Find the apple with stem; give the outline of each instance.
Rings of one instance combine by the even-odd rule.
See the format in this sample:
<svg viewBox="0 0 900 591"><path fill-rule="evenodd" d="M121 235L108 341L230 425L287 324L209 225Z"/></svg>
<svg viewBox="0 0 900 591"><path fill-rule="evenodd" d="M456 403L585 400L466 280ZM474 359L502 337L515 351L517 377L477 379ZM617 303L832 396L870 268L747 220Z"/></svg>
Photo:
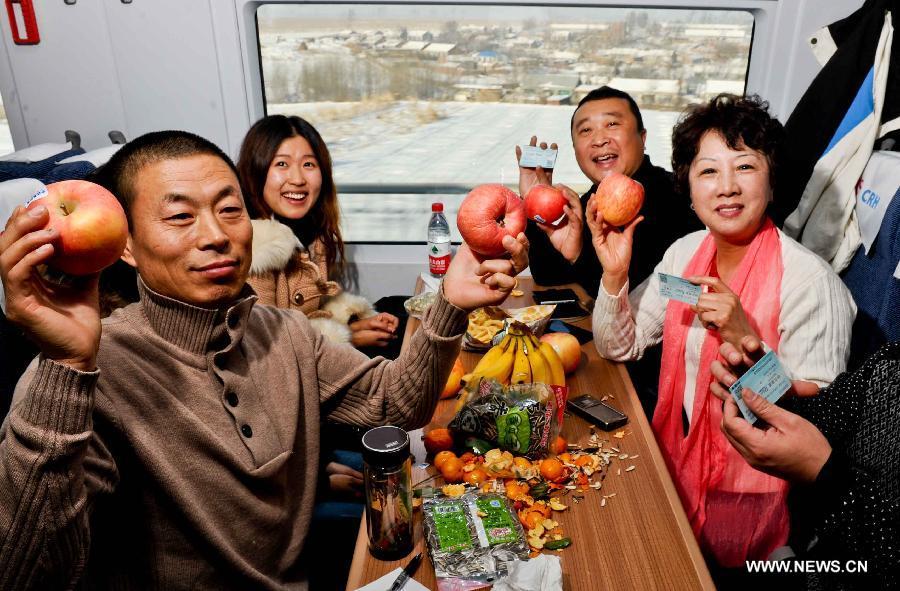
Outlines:
<svg viewBox="0 0 900 591"><path fill-rule="evenodd" d="M526 221L523 202L516 193L501 184L485 184L476 187L469 193L460 205L457 215L457 226L464 240L473 252L486 257L496 257L507 254L501 241L507 234L514 238L525 229Z"/></svg>
<svg viewBox="0 0 900 591"><path fill-rule="evenodd" d="M53 242L54 254L48 262L49 266L70 275L82 276L96 273L115 262L125 249L128 233L128 224L124 210L115 196L100 185L83 180L67 180L48 185L46 192L42 191L30 199L25 208L30 210L43 205L49 210L49 220L46 227L54 227L58 232L59 238Z"/></svg>

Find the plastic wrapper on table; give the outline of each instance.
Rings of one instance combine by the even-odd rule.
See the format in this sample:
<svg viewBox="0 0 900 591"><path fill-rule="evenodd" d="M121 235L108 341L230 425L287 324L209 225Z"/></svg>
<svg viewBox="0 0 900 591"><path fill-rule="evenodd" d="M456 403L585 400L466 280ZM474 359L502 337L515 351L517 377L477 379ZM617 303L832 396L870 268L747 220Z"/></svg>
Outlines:
<svg viewBox="0 0 900 591"><path fill-rule="evenodd" d="M425 537L435 572L439 591L468 591L481 588L490 584L507 573L509 564L518 560L527 560L529 552L524 529L504 496L498 494L473 492L455 498L439 497L426 499L423 504L423 517Z"/></svg>
<svg viewBox="0 0 900 591"><path fill-rule="evenodd" d="M557 410L557 395L551 387L542 383L528 384L518 384L507 387L494 380L484 379L465 392L456 414L447 426L454 432L471 435L482 439L516 455L526 455L535 459L546 455L560 428Z"/></svg>

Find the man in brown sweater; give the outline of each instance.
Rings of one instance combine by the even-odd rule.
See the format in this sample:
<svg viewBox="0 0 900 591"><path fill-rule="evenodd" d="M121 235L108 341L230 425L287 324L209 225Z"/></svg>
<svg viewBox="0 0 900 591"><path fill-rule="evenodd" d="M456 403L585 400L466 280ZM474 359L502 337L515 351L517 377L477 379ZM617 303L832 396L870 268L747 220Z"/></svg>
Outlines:
<svg viewBox="0 0 900 591"><path fill-rule="evenodd" d="M56 231L41 229L47 221L47 208L15 211L0 239L0 266L9 317L38 343L42 351L20 382L0 438L0 589L100 588L105 589L306 589L305 567L300 558L309 524L318 467L319 426L323 418L364 426L394 424L410 429L427 424L458 351L468 309L501 303L515 284L513 276L528 265L525 235L504 241L512 259L480 261L463 245L444 278L442 291L407 350L395 362L369 358L347 345L332 344L313 330L303 314L259 305L245 281L250 262L251 230L232 163L215 145L185 132L160 132L135 139L112 158L107 173L129 217L130 232L124 260L138 270L141 301L118 310L100 324L97 277L82 278L72 287L49 286L35 269L51 257Z"/></svg>

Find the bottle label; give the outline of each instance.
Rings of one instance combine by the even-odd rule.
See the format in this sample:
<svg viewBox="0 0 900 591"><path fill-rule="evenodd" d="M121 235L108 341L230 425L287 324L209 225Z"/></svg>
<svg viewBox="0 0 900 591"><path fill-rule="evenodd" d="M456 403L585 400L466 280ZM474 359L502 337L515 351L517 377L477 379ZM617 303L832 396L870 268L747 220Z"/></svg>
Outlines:
<svg viewBox="0 0 900 591"><path fill-rule="evenodd" d="M434 243L428 242L429 266L430 273L434 275L445 275L451 259L451 248L449 240L448 242Z"/></svg>

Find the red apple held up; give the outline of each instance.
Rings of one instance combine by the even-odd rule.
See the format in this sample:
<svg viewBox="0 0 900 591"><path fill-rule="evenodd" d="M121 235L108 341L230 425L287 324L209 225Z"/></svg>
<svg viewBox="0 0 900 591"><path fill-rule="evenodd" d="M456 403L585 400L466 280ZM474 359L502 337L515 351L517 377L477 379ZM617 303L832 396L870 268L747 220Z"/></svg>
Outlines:
<svg viewBox="0 0 900 591"><path fill-rule="evenodd" d="M563 192L557 188L547 185L539 184L532 187L526 195L524 201L526 217L537 222L557 227L566 221L564 207L568 202Z"/></svg>
<svg viewBox="0 0 900 591"><path fill-rule="evenodd" d="M640 211L644 200L644 189L641 183L623 174L617 173L611 173L602 180L596 192L598 202L597 207L598 217L601 213L604 220L608 223L615 226L625 226L634 219Z"/></svg>
<svg viewBox="0 0 900 591"><path fill-rule="evenodd" d="M548 342L556 352L562 362L565 373L569 374L575 371L580 363L581 357L581 346L577 338L569 333L555 332L545 334L539 339L543 342Z"/></svg>
<svg viewBox="0 0 900 591"><path fill-rule="evenodd" d="M67 180L48 185L46 193L31 199L25 206L31 210L43 204L50 213L47 226L58 230L59 238L53 242L54 254L48 262L49 266L71 275L88 275L96 273L115 262L122 254L126 245L128 226L124 210L114 195L98 184L80 180Z"/></svg>
<svg viewBox="0 0 900 591"><path fill-rule="evenodd" d="M515 237L525 229L526 222L523 202L516 193L500 184L486 184L475 187L462 202L457 213L457 225L461 235L472 251L487 257L497 257L507 253L502 244L504 236L509 235Z"/></svg>

